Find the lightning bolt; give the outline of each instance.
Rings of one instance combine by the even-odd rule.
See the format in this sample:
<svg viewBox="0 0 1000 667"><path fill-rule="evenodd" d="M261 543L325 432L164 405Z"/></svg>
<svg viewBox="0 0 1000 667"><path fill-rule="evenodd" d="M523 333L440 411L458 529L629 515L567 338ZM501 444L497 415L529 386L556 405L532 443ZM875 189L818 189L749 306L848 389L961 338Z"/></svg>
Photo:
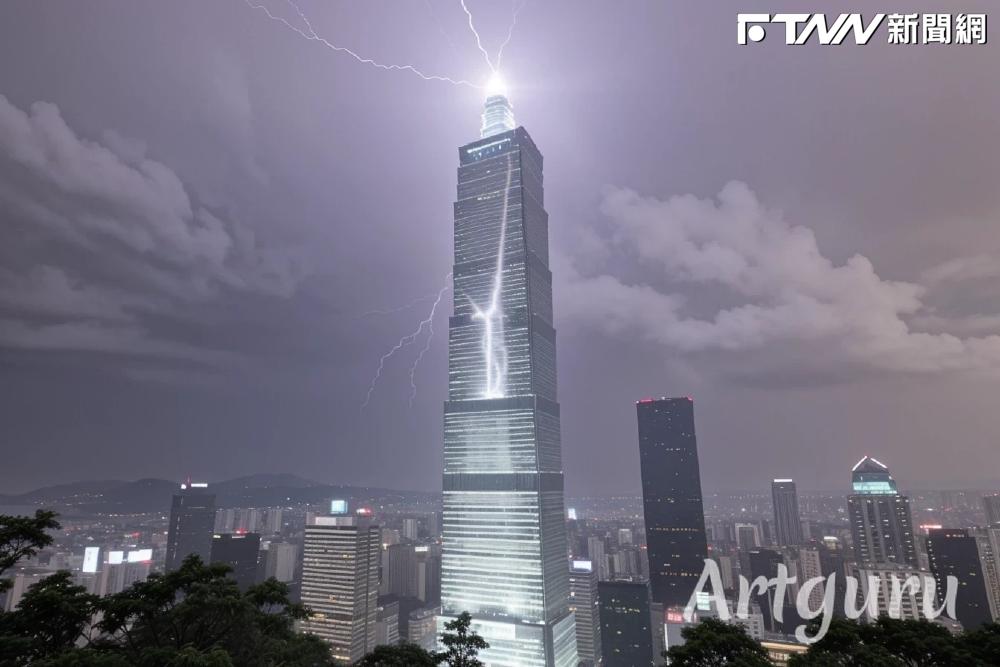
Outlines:
<svg viewBox="0 0 1000 667"><path fill-rule="evenodd" d="M264 4L256 4L251 0L243 0L249 7L255 10L260 10L270 19L281 23L302 37L310 41L315 41L336 52L346 54L363 64L387 71L406 71L414 74L427 81L439 81L461 86L467 86L478 89L482 87L465 80L440 75L428 74L409 64L400 65L392 64L384 64L363 56L348 48L334 44L317 34L308 19L298 6L291 0L287 0L288 4L294 9L307 28L308 32L293 24L283 17L272 13Z"/></svg>
<svg viewBox="0 0 1000 667"><path fill-rule="evenodd" d="M429 351L434 334L433 325L434 312L440 303L444 295L450 287L447 283L451 278L452 274L450 272L446 278L446 284L438 293L437 297L432 307L429 317L425 320L427 324L428 334L425 344L414 361L409 370L409 376L411 391L409 398L409 405L411 408L417 394L417 388L415 380L415 374L425 354Z"/></svg>
<svg viewBox="0 0 1000 667"><path fill-rule="evenodd" d="M363 319L367 317L390 315L408 310L419 304L435 297L435 294L431 293L416 298L409 302L399 306L387 309L374 309L366 311L358 316L357 319Z"/></svg>
<svg viewBox="0 0 1000 667"><path fill-rule="evenodd" d="M511 41L516 24L518 14L527 2L527 0L525 0L519 4L514 0L513 4L511 25L510 24L507 36L503 43L500 46L497 57L497 68L499 71L504 50Z"/></svg>
<svg viewBox="0 0 1000 667"><path fill-rule="evenodd" d="M508 155L506 181L504 190L499 243L489 305L485 310L469 300L474 312L473 318L484 321L484 331L482 341L486 374L486 386L483 398L501 398L505 395L508 364L508 357L504 339L502 300L503 262L507 228L509 196L513 163L510 155Z"/></svg>
<svg viewBox="0 0 1000 667"><path fill-rule="evenodd" d="M360 408L361 412L369 405L370 401L384 370L386 362L395 354L404 348L415 342L426 329L430 332L425 346L410 369L411 395L411 404L416 391L415 376L417 367L430 345L430 340L433 335L433 321L437 308L450 286L451 272L445 278L446 284L438 293L429 313L419 324L415 330L402 338L387 352L380 357L376 371L369 385L365 399Z"/></svg>
<svg viewBox="0 0 1000 667"><path fill-rule="evenodd" d="M467 17L469 29L474 35L478 49L482 54L489 68L494 74L499 71L503 53L504 50L511 40L516 24L518 14L528 0L525 0L519 4L514 0L512 4L512 20L506 38L499 48L496 59L496 65L494 65L489 53L482 43L481 37L474 24L473 16L467 5L465 0L460 0L461 6Z"/></svg>
<svg viewBox="0 0 1000 667"><path fill-rule="evenodd" d="M468 25L475 38L479 50L483 55L487 64L491 71L495 73L497 69L492 62L489 53L483 46L480 35L475 27L472 14L466 4L465 0L460 0L460 3L468 19Z"/></svg>

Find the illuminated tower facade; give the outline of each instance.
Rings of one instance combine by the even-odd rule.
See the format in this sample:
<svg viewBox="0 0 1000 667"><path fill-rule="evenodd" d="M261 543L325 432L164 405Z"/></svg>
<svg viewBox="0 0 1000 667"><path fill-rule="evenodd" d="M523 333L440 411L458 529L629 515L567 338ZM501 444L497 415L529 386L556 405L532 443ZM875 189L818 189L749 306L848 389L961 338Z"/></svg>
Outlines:
<svg viewBox="0 0 1000 667"><path fill-rule="evenodd" d="M850 517L855 558L858 563L896 563L918 567L918 562L909 499L898 492L897 485L886 465L870 456L865 456L852 469L852 494L848 496L848 512Z"/></svg>
<svg viewBox="0 0 1000 667"><path fill-rule="evenodd" d="M559 414L556 392L555 332L552 325L552 292L548 258L547 215L543 207L542 156L524 128L516 127L505 92L491 86L483 116L482 139L459 148L458 193L454 208L454 311L449 323L449 392L445 403L442 550L442 612L439 627L465 610L473 616L473 626L491 645L479 658L492 667L577 667L575 628L569 598Z"/></svg>

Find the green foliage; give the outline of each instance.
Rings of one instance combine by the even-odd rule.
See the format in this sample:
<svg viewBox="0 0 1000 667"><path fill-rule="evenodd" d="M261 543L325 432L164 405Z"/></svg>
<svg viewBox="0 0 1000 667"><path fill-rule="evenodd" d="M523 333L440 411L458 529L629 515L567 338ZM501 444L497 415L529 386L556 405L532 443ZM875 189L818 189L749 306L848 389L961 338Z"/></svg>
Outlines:
<svg viewBox="0 0 1000 667"><path fill-rule="evenodd" d="M35 555L39 549L51 544L53 538L48 534L49 530L60 529L60 524L55 520L56 514L50 511L38 510L33 517L0 515L0 576L22 559ZM8 580L0 579L0 593L11 585Z"/></svg>
<svg viewBox="0 0 1000 667"><path fill-rule="evenodd" d="M463 612L456 619L445 624L445 631L441 640L447 650L435 654L435 658L440 662L444 662L450 667L483 667L483 663L477 657L479 651L489 648L488 642L470 628L471 624L471 615L467 612Z"/></svg>
<svg viewBox="0 0 1000 667"><path fill-rule="evenodd" d="M672 647L663 654L671 667L770 667L771 663L766 652L761 645L747 634L745 628L739 625L727 623L717 619L708 618L695 625L682 629L685 644Z"/></svg>
<svg viewBox="0 0 1000 667"><path fill-rule="evenodd" d="M0 614L0 662L9 662L16 659L26 662L60 651L72 648L77 640L81 638L90 621L98 598L87 593L85 588L73 584L70 573L63 571L48 577L30 587L21 600L15 613Z"/></svg>
<svg viewBox="0 0 1000 667"><path fill-rule="evenodd" d="M317 637L296 633L293 622L307 616L306 608L289 603L287 586L272 579L243 593L228 575L229 568L224 565L205 565L193 555L178 570L165 574L156 574L118 594L103 598L87 594L84 588L73 584L70 573L61 571L30 587L14 612L0 614L0 665L111 667L270 667L278 665L296 667L323 667L335 665L326 644ZM28 546L8 546L6 554L16 549L23 554ZM93 635L89 632L92 618L100 618Z"/></svg>
<svg viewBox="0 0 1000 667"><path fill-rule="evenodd" d="M434 667L441 664L441 660L418 645L410 643L406 643L394 646L380 646L366 656L358 663L358 667Z"/></svg>
<svg viewBox="0 0 1000 667"><path fill-rule="evenodd" d="M212 667L231 664L249 667L264 667L272 665L333 665L327 646L316 637L295 633L293 621L306 617L307 613L303 607L289 603L287 586L272 579L242 593L234 580L226 576L230 568L220 564L204 565L197 556L189 556L177 570L164 574L155 574L119 594L100 600L97 606L104 616L98 626L103 638L95 646L121 653L138 665L183 665Z"/></svg>
<svg viewBox="0 0 1000 667"><path fill-rule="evenodd" d="M853 620L834 619L826 636L809 647L808 653L792 658L789 667L866 667L873 665L892 667L989 667L1000 664L1000 625L992 624L975 631L953 636L944 626L924 620L900 620L882 617L871 623L859 623Z"/></svg>

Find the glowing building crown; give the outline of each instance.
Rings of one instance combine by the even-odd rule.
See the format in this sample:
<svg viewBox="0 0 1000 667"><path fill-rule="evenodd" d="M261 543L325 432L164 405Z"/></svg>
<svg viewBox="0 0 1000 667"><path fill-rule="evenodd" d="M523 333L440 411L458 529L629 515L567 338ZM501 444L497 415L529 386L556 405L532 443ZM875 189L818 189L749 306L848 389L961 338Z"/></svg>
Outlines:
<svg viewBox="0 0 1000 667"><path fill-rule="evenodd" d="M507 97L507 89L505 83L498 73L494 73L487 86L486 93L485 107L482 115L481 138L493 136L516 128L512 107Z"/></svg>

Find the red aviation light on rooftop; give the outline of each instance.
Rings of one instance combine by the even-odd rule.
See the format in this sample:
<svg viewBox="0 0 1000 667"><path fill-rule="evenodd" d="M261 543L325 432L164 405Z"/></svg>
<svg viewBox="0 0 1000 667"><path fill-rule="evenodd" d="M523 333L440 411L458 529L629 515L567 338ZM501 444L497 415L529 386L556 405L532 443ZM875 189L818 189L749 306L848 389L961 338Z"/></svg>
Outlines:
<svg viewBox="0 0 1000 667"><path fill-rule="evenodd" d="M649 397L638 400L636 403L639 404L653 403L656 399Z"/></svg>

